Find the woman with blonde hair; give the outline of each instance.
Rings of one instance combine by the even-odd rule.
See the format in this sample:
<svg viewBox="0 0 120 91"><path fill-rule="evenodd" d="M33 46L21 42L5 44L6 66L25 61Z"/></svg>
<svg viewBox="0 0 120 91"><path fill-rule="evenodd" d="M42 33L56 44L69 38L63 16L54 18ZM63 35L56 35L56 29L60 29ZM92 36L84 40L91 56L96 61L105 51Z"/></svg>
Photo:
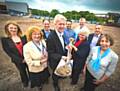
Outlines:
<svg viewBox="0 0 120 91"><path fill-rule="evenodd" d="M16 22L12 21L9 21L5 26L5 35L6 33L7 37L2 38L2 46L4 50L8 55L11 59L12 62L14 63L18 70L20 74L21 79L24 87L27 87L28 85L28 76L27 72L28 74L27 66L24 60L23 53L23 46L27 41L25 36L22 36L22 32L19 26Z"/></svg>
<svg viewBox="0 0 120 91"><path fill-rule="evenodd" d="M28 42L23 48L23 51L26 63L27 63L30 74L31 88L36 87L40 90L42 90L42 86L44 83L48 78L50 76L47 65L48 55L46 49L46 44L44 39L43 41L43 34L41 30L40 32L40 28L36 26L33 26L31 27L27 30L28 32L27 36Z"/></svg>
<svg viewBox="0 0 120 91"><path fill-rule="evenodd" d="M81 74L84 67L85 62L90 50L90 47L88 42L87 41L87 32L86 31L82 31L78 33L78 39L73 46L72 44L71 46L72 50L73 64L72 72L71 79L72 79L71 83L72 85L76 85L79 79L79 75Z"/></svg>

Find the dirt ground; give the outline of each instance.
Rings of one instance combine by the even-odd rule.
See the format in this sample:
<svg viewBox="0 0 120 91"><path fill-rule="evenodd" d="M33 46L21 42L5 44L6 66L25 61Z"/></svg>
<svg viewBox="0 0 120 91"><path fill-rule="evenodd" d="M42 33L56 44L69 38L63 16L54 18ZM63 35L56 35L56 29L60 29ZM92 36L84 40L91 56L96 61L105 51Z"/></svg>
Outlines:
<svg viewBox="0 0 120 91"><path fill-rule="evenodd" d="M0 91L37 91L37 89L36 88L32 89L30 87L24 88L22 86L19 75L16 68L14 64L11 63L10 59L3 50L0 41ZM41 21L41 20L30 19L27 17L11 17L7 15L0 15L0 37L3 37L4 35L4 26L6 21L10 20L14 20L18 22L20 26L23 31L24 33L28 27L33 25L42 26ZM117 67L114 73L110 78L110 79L96 89L96 91L120 91L120 58L119 59L117 66ZM105 26L103 27L104 31L103 32L111 35L115 41L115 43L112 48L119 56L120 57L120 28L116 27ZM80 91L80 88L83 86L84 80L81 74L80 77L79 81L77 85L73 86L70 85L70 81L71 81L69 77L65 78L66 79L61 79L60 82L61 91ZM44 84L43 91L52 91L54 90L52 85L52 81L50 77L49 82L50 83L45 85ZM91 30L92 32L94 29L94 25L88 24L88 26ZM76 27L76 24L73 24L73 28Z"/></svg>

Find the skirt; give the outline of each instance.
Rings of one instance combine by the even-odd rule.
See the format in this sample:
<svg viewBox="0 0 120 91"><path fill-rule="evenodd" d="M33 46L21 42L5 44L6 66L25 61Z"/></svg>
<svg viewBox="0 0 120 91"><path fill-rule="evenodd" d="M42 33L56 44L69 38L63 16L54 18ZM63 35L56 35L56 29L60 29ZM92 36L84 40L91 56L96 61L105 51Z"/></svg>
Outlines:
<svg viewBox="0 0 120 91"><path fill-rule="evenodd" d="M44 71L36 73L30 72L30 78L31 84L31 88L38 87L39 87L43 84L44 84L47 79L48 81L49 76L50 78L50 74L47 67L45 70L44 68Z"/></svg>

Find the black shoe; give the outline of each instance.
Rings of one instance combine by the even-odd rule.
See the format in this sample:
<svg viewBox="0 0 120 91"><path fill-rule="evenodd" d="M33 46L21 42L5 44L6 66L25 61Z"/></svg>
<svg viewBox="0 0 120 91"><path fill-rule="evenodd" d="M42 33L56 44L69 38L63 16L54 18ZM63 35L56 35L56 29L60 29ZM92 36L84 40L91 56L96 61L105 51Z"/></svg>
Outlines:
<svg viewBox="0 0 120 91"><path fill-rule="evenodd" d="M25 87L28 87L28 83L23 83L24 88Z"/></svg>
<svg viewBox="0 0 120 91"><path fill-rule="evenodd" d="M79 89L81 90L79 91L84 91L84 87L83 87Z"/></svg>
<svg viewBox="0 0 120 91"><path fill-rule="evenodd" d="M42 91L42 86L40 86L39 88L38 86L38 91Z"/></svg>
<svg viewBox="0 0 120 91"><path fill-rule="evenodd" d="M76 85L77 83L72 81L71 84L72 85Z"/></svg>
<svg viewBox="0 0 120 91"><path fill-rule="evenodd" d="M54 91L60 91L60 90L59 86L54 86Z"/></svg>
<svg viewBox="0 0 120 91"><path fill-rule="evenodd" d="M48 79L46 80L45 80L44 84L49 84L49 79Z"/></svg>

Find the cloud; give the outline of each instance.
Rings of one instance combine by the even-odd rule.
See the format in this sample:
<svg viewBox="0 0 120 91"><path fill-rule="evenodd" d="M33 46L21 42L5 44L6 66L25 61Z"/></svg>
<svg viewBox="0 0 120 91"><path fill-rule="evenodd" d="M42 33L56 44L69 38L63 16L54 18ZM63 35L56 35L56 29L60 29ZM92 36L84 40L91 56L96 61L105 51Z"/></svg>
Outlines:
<svg viewBox="0 0 120 91"><path fill-rule="evenodd" d="M38 9L42 10L46 10L50 12L52 9L56 9L60 11L60 12L71 11L71 10L82 11L98 12L111 12L109 11L116 12L120 12L120 4L119 6L120 0L21 0L18 2L26 2L28 3L30 8ZM11 1L18 1L16 0L8 0Z"/></svg>

